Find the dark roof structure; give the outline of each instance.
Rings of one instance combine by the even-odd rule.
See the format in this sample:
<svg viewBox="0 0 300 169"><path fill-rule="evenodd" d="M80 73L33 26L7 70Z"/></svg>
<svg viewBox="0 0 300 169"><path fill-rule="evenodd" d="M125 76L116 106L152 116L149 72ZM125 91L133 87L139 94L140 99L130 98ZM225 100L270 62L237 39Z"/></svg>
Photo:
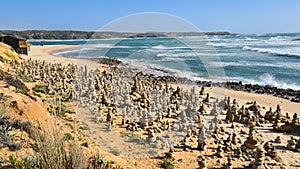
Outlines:
<svg viewBox="0 0 300 169"><path fill-rule="evenodd" d="M27 50L28 46L27 41L25 38L15 35L0 35L0 42L2 42L11 46L12 46L12 47L16 52L20 54L24 54L27 55L28 53L28 48Z"/></svg>

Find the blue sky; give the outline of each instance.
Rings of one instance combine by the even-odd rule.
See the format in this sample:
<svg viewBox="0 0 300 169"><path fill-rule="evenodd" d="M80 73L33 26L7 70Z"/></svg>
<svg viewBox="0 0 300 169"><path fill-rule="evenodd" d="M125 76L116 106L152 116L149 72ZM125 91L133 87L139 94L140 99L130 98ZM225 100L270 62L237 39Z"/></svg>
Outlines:
<svg viewBox="0 0 300 169"><path fill-rule="evenodd" d="M205 0L189 0L185 1L181 0L108 0L104 1L98 0L61 0L41 1L7 0L1 3L0 29L14 29L18 30L31 29L58 30L96 30L115 19L131 14L142 12L159 12L168 13L183 18L197 26L201 31L228 31L236 33L263 33L286 32L300 32L300 0Z"/></svg>

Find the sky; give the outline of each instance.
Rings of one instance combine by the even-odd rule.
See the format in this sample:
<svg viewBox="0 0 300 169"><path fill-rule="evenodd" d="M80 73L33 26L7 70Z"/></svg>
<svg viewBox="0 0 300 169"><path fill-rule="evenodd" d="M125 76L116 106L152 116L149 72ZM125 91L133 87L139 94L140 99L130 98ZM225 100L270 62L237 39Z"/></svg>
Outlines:
<svg viewBox="0 0 300 169"><path fill-rule="evenodd" d="M31 30L35 29L44 30L96 30L119 18L138 13L147 12L155 12L166 13L184 19L197 27L200 31L228 31L234 33L271 33L294 32L300 32L300 0L185 0L92 0L45 0L41 1L29 0L5 0L1 2L0 29L3 30L7 29L18 30Z"/></svg>

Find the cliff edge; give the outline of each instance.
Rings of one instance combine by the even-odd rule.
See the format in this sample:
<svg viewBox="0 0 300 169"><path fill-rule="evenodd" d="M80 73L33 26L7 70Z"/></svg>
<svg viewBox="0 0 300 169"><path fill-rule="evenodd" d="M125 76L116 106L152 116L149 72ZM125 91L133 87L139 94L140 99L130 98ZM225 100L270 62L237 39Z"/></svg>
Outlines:
<svg viewBox="0 0 300 169"><path fill-rule="evenodd" d="M0 61L4 61L4 60L8 61L11 60L18 60L22 59L20 57L15 51L12 47L4 43L0 42Z"/></svg>

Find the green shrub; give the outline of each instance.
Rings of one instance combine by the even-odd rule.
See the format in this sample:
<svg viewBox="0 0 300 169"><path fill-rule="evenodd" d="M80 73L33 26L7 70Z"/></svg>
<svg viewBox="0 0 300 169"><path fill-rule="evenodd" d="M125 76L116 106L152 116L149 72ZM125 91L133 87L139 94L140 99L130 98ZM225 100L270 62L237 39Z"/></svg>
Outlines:
<svg viewBox="0 0 300 169"><path fill-rule="evenodd" d="M74 140L74 137L69 133L65 133L63 139L66 140Z"/></svg>
<svg viewBox="0 0 300 169"><path fill-rule="evenodd" d="M168 159L167 158L163 159L163 162L161 164L161 168L168 169L174 169L175 167L171 159Z"/></svg>
<svg viewBox="0 0 300 169"><path fill-rule="evenodd" d="M49 113L50 113L59 117L61 117L65 116L66 113L72 114L75 113L75 112L71 110L61 102L60 101L56 101L51 104L50 102L50 108Z"/></svg>
<svg viewBox="0 0 300 169"><path fill-rule="evenodd" d="M117 165L113 164L115 163L111 161L107 161L101 156L103 155L98 155L96 156L90 157L89 160L90 162L87 168L88 169L121 169L121 167Z"/></svg>
<svg viewBox="0 0 300 169"><path fill-rule="evenodd" d="M33 95L34 95L40 98L42 97L41 94L34 92L33 91Z"/></svg>
<svg viewBox="0 0 300 169"><path fill-rule="evenodd" d="M27 93L22 89L17 88L15 91L16 93L20 93L25 95Z"/></svg>
<svg viewBox="0 0 300 169"><path fill-rule="evenodd" d="M29 83L36 82L34 79L28 76L26 76L20 73L18 73L18 77L24 82Z"/></svg>
<svg viewBox="0 0 300 169"><path fill-rule="evenodd" d="M16 157L15 155L11 155L10 157L9 155L9 161L11 166L16 169L37 169L42 168L39 161L36 157L32 156L26 156L25 158L21 159L21 160Z"/></svg>
<svg viewBox="0 0 300 169"><path fill-rule="evenodd" d="M48 94L49 92L48 86L46 85L35 85L32 89L33 91L45 94Z"/></svg>

